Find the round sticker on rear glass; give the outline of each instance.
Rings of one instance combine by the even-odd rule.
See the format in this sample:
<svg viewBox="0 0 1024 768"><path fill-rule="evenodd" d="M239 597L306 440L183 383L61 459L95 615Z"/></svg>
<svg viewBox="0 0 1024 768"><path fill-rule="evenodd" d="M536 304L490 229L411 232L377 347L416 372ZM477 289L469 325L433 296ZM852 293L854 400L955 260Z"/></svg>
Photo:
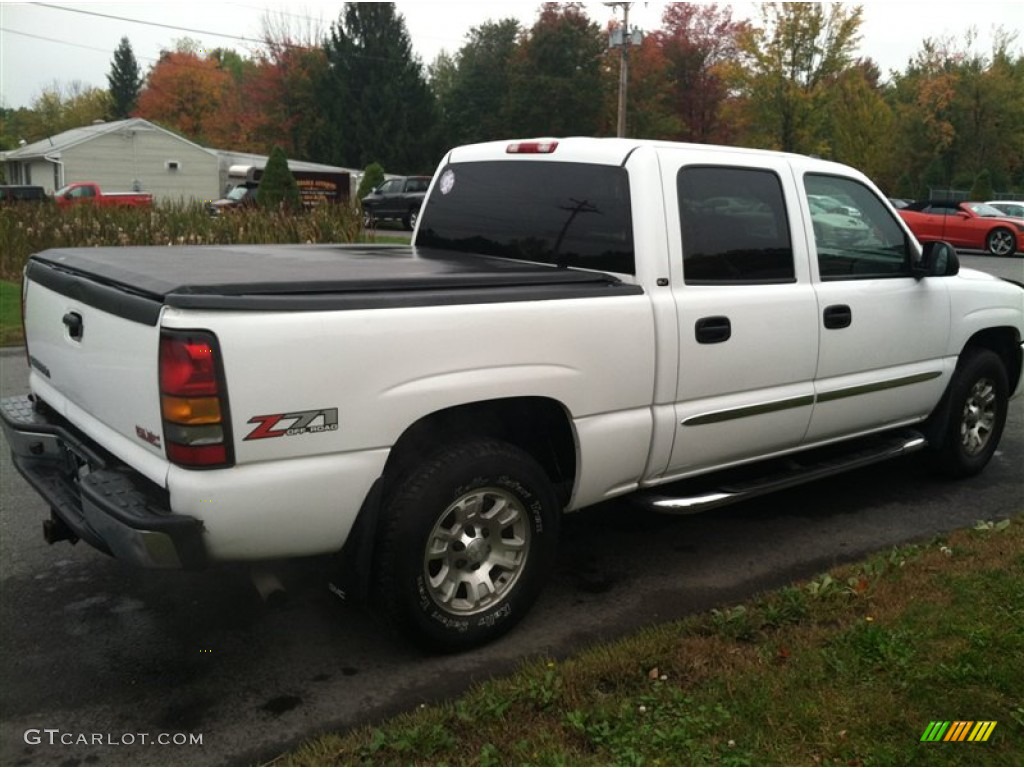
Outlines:
<svg viewBox="0 0 1024 768"><path fill-rule="evenodd" d="M447 195L453 188L455 181L455 175L452 169L447 169L442 175L439 181L439 187L442 194Z"/></svg>

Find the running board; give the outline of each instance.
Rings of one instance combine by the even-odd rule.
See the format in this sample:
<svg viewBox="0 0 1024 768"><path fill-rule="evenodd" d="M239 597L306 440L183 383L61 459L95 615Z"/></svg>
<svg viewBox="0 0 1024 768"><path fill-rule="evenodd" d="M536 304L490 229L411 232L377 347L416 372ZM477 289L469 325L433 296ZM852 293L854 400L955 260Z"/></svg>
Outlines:
<svg viewBox="0 0 1024 768"><path fill-rule="evenodd" d="M927 440L921 433L905 430L898 433L853 441L852 445L833 446L768 462L773 469L757 476L757 465L739 470L728 470L708 477L679 482L653 490L637 492L630 497L631 501L656 512L681 515L701 512L708 509L738 502L913 453L927 447ZM672 488L687 490L676 496L665 492Z"/></svg>

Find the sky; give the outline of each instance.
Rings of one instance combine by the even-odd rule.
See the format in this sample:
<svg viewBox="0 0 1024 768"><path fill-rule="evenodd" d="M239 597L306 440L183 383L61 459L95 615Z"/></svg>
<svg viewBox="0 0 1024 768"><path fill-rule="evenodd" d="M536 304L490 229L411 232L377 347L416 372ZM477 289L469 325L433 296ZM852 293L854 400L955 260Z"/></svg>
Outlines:
<svg viewBox="0 0 1024 768"><path fill-rule="evenodd" d="M180 37L191 37L202 48L230 47L248 55L256 45L236 38L258 39L268 16L278 25L285 21L296 33L312 28L326 31L339 17L344 2L321 0L257 0L192 2L188 0L135 0L131 2L86 2L82 0L55 0L45 3L0 2L0 106L27 108L44 89L79 81L82 85L106 88L113 53L121 37L127 35L144 73ZM865 2L859 55L874 58L884 75L893 70L902 71L926 38L937 39L949 37L963 43L966 32L972 27L977 35L971 51L989 54L995 28L1019 32L1014 49L1024 49L1024 4L1023 0L958 2L942 0L871 0ZM443 49L455 54L472 28L487 21L515 17L527 28L535 21L540 0L507 2L440 2L423 0L396 3L405 18L415 53L428 65ZM630 11L630 24L645 30L657 30L666 2L633 2ZM584 3L590 18L604 26L616 13L602 2ZM757 18L756 2L719 2L732 7L734 18Z"/></svg>

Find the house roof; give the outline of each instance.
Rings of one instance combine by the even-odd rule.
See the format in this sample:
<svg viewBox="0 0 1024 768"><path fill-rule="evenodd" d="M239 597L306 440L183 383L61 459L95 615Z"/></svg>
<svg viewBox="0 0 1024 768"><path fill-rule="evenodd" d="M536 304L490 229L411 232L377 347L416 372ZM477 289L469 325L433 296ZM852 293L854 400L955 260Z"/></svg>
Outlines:
<svg viewBox="0 0 1024 768"><path fill-rule="evenodd" d="M69 130L4 153L4 159L10 161L26 160L55 155L65 150L109 133L125 131L160 131L184 143L207 152L209 150L155 124L141 118L130 118L125 120L99 123Z"/></svg>
<svg viewBox="0 0 1024 768"><path fill-rule="evenodd" d="M235 165L252 165L264 167L270 158L266 155L228 150L213 149L224 167ZM287 162L290 170L341 172L348 172L352 174L361 174L362 170L288 158Z"/></svg>

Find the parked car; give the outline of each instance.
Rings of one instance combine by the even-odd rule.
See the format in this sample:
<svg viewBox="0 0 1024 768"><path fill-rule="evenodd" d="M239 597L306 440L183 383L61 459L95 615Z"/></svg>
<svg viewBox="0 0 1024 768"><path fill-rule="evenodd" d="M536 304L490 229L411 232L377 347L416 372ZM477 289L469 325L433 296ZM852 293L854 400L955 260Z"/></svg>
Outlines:
<svg viewBox="0 0 1024 768"><path fill-rule="evenodd" d="M859 217L860 213L859 209L833 196L825 195L808 195L809 201L815 203L822 209L827 212L835 214L841 214L849 216Z"/></svg>
<svg viewBox="0 0 1024 768"><path fill-rule="evenodd" d="M429 176L394 177L383 183L362 199L365 227L371 227L377 221L388 219L399 220L407 229L414 230L422 204L431 180Z"/></svg>
<svg viewBox="0 0 1024 768"><path fill-rule="evenodd" d="M58 207L64 208L84 204L108 207L153 207L153 197L151 193L135 192L103 192L95 182L73 182L54 192L54 199Z"/></svg>
<svg viewBox="0 0 1024 768"><path fill-rule="evenodd" d="M1006 217L1000 210L979 202L965 202L926 200L917 202L897 211L920 241L946 241L959 248L984 250L996 256L1013 256L1024 242L1024 221Z"/></svg>
<svg viewBox="0 0 1024 768"><path fill-rule="evenodd" d="M860 216L852 216L845 213L834 212L834 208L825 208L817 197L808 195L808 204L815 236L819 246L826 244L837 247L849 246L867 239L871 236L871 228L864 222Z"/></svg>
<svg viewBox="0 0 1024 768"><path fill-rule="evenodd" d="M217 216L227 211L255 207L258 188L258 183L244 183L232 188L223 198L207 203L207 211L213 216Z"/></svg>
<svg viewBox="0 0 1024 768"><path fill-rule="evenodd" d="M887 199L895 208L900 209L908 207L913 201L908 199L900 198L895 198L891 197Z"/></svg>
<svg viewBox="0 0 1024 768"><path fill-rule="evenodd" d="M23 185L0 185L0 204L4 204L26 202L44 202L50 200L41 186Z"/></svg>
<svg viewBox="0 0 1024 768"><path fill-rule="evenodd" d="M986 204L998 210L1004 215L1024 219L1024 202L1018 201L1000 201L987 201Z"/></svg>

